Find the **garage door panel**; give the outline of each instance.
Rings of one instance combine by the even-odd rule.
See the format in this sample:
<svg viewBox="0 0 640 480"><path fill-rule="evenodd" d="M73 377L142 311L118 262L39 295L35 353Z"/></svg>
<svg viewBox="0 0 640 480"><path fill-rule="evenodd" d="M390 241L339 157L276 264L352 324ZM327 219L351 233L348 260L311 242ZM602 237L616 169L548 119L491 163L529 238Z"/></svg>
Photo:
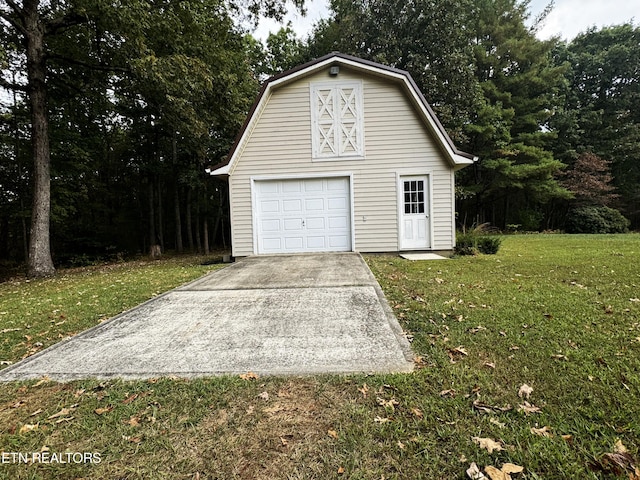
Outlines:
<svg viewBox="0 0 640 480"><path fill-rule="evenodd" d="M260 203L261 210L263 214L266 213L276 213L280 212L280 202L277 200L262 200Z"/></svg>
<svg viewBox="0 0 640 480"><path fill-rule="evenodd" d="M348 191L348 180L343 178L341 179L327 179L327 190L330 191Z"/></svg>
<svg viewBox="0 0 640 480"><path fill-rule="evenodd" d="M266 219L261 221L262 231L265 232L279 232L281 229L281 224L280 220L276 219Z"/></svg>
<svg viewBox="0 0 640 480"><path fill-rule="evenodd" d="M329 198L327 203L328 205L328 210L346 210L347 206L348 199L344 197L331 197L333 198Z"/></svg>
<svg viewBox="0 0 640 480"><path fill-rule="evenodd" d="M258 253L287 253L313 251L351 251L351 210L348 178L314 178L307 179L257 181L255 186L257 211L257 228Z"/></svg>
<svg viewBox="0 0 640 480"><path fill-rule="evenodd" d="M281 239L279 238L262 238L262 245L265 253L271 253L281 251L283 247Z"/></svg>
<svg viewBox="0 0 640 480"><path fill-rule="evenodd" d="M282 211L286 213L299 213L303 211L302 205L302 200L298 199L292 200L282 200Z"/></svg>
<svg viewBox="0 0 640 480"><path fill-rule="evenodd" d="M329 241L329 247L332 248L338 249L347 248L349 245L349 238L345 235L341 235L343 236L330 236L328 237Z"/></svg>
<svg viewBox="0 0 640 480"><path fill-rule="evenodd" d="M329 229L333 230L334 229L347 229L348 227L347 217L345 216L341 216L339 217L329 217L328 219L328 223Z"/></svg>
<svg viewBox="0 0 640 480"><path fill-rule="evenodd" d="M310 230L324 230L326 227L325 217L313 218L309 218L308 216L306 223L306 227Z"/></svg>
<svg viewBox="0 0 640 480"><path fill-rule="evenodd" d="M307 239L307 247L308 249L319 250L324 250L326 247L326 238L323 236L308 236Z"/></svg>
<svg viewBox="0 0 640 480"><path fill-rule="evenodd" d="M303 222L301 218L285 218L283 223L284 225L284 230L289 231L298 231L302 230L303 226L302 224Z"/></svg>
<svg viewBox="0 0 640 480"><path fill-rule="evenodd" d="M294 180L290 181L281 182L282 188L281 186L281 191L284 193L300 193L302 190L302 181L292 181Z"/></svg>
<svg viewBox="0 0 640 480"><path fill-rule="evenodd" d="M321 179L311 179L309 180L305 180L304 185L304 190L307 192L321 192L325 189L323 184L325 182Z"/></svg>
<svg viewBox="0 0 640 480"><path fill-rule="evenodd" d="M306 199L305 202L305 207L306 211L323 211L325 208L325 202L323 198L312 198L310 199Z"/></svg>
<svg viewBox="0 0 640 480"><path fill-rule="evenodd" d="M302 249L304 245L304 240L302 236L288 236L284 238L284 248L290 251Z"/></svg>

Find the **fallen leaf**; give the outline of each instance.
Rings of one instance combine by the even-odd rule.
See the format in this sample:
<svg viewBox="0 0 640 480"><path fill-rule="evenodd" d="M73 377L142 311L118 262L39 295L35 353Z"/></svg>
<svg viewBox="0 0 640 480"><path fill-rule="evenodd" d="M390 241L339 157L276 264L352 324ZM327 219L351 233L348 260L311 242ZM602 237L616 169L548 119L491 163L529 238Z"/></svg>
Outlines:
<svg viewBox="0 0 640 480"><path fill-rule="evenodd" d="M41 409L39 409L37 410L31 414L30 415L31 417L35 416L39 414L44 410Z"/></svg>
<svg viewBox="0 0 640 480"><path fill-rule="evenodd" d="M506 426L506 424L499 421L495 418L493 418L493 417L489 419L490 423L491 423L501 428L505 428Z"/></svg>
<svg viewBox="0 0 640 480"><path fill-rule="evenodd" d="M252 372L247 372L247 373L239 375L239 377L243 380L249 381L253 380L257 380L259 377L258 375Z"/></svg>
<svg viewBox="0 0 640 480"><path fill-rule="evenodd" d="M59 424L63 422L68 422L74 419L75 417L73 416L69 416L71 417L66 417L60 418L54 423Z"/></svg>
<svg viewBox="0 0 640 480"><path fill-rule="evenodd" d="M138 398L139 394L135 393L131 395L124 399L122 403L124 404L128 404L132 402L136 399Z"/></svg>
<svg viewBox="0 0 640 480"><path fill-rule="evenodd" d="M508 474L517 473L521 473L524 471L524 467L520 466L510 463L505 463L501 468L502 471Z"/></svg>
<svg viewBox="0 0 640 480"><path fill-rule="evenodd" d="M486 328L480 325L477 326L477 327L469 329L468 331L473 334L478 333L476 332L487 330Z"/></svg>
<svg viewBox="0 0 640 480"><path fill-rule="evenodd" d="M395 398L391 398L390 400L386 400L380 397L377 397L377 403L382 406L386 408L390 408L393 411L395 411L395 406L400 404L399 403Z"/></svg>
<svg viewBox="0 0 640 480"><path fill-rule="evenodd" d="M366 398L368 394L369 388L366 383L364 384L363 384L362 388L358 388L358 392L359 390L365 399Z"/></svg>
<svg viewBox="0 0 640 480"><path fill-rule="evenodd" d="M123 440L128 441L134 443L140 443L142 440L142 436L134 436L136 437L126 436L124 435L122 436Z"/></svg>
<svg viewBox="0 0 640 480"><path fill-rule="evenodd" d="M533 427L532 426L530 430L532 434L538 435L544 437L552 437L552 435L548 426L545 426L541 428L535 428Z"/></svg>
<svg viewBox="0 0 640 480"><path fill-rule="evenodd" d="M20 428L19 433L22 434L35 430L38 430L39 426L39 424L25 424Z"/></svg>
<svg viewBox="0 0 640 480"><path fill-rule="evenodd" d="M443 397L449 397L453 398L455 396L456 392L456 391L452 389L447 389L449 390L444 390L439 393L440 396Z"/></svg>
<svg viewBox="0 0 640 480"><path fill-rule="evenodd" d="M479 445L479 447L487 450L490 455L495 451L500 451L505 450L500 443L495 441L491 438L487 438L473 437L472 440Z"/></svg>
<svg viewBox="0 0 640 480"><path fill-rule="evenodd" d="M482 413L505 412L512 410L513 407L509 404L503 407L493 406L483 403L482 403L478 399L474 400L472 405L474 409L475 409Z"/></svg>
<svg viewBox="0 0 640 480"><path fill-rule="evenodd" d="M486 466L484 470L487 474L491 480L511 480L511 479L510 475L492 466Z"/></svg>
<svg viewBox="0 0 640 480"><path fill-rule="evenodd" d="M114 408L111 406L106 406L108 407L99 408L95 409L94 412L99 415L102 415L111 411Z"/></svg>
<svg viewBox="0 0 640 480"><path fill-rule="evenodd" d="M508 349L511 351L514 351L519 350L519 347L517 346L512 346Z"/></svg>
<svg viewBox="0 0 640 480"><path fill-rule="evenodd" d="M404 450L406 448L405 444L400 441L398 441L397 444L400 449Z"/></svg>
<svg viewBox="0 0 640 480"><path fill-rule="evenodd" d="M74 397L77 398L81 396L85 393L85 389L79 389L78 391L77 389L75 393L74 391Z"/></svg>
<svg viewBox="0 0 640 480"><path fill-rule="evenodd" d="M33 387L37 387L45 383L47 383L51 381L48 376L44 376L41 380L34 385L33 386Z"/></svg>
<svg viewBox="0 0 640 480"><path fill-rule="evenodd" d="M257 396L260 398L265 401L267 401L269 400L269 396L268 392L264 391Z"/></svg>
<svg viewBox="0 0 640 480"><path fill-rule="evenodd" d="M457 347L452 349L448 349L453 353L459 354L464 356L468 356L468 352L466 350L463 346L459 346Z"/></svg>
<svg viewBox="0 0 640 480"><path fill-rule="evenodd" d="M376 423L381 423L379 424L391 422L391 421L389 418L376 416L374 419L375 424Z"/></svg>
<svg viewBox="0 0 640 480"><path fill-rule="evenodd" d="M489 367L487 368L495 369L495 363L486 362L485 364L484 362L484 366Z"/></svg>
<svg viewBox="0 0 640 480"><path fill-rule="evenodd" d="M466 471L467 476L472 480L484 480L487 478L480 470L475 462L474 461Z"/></svg>
<svg viewBox="0 0 640 480"><path fill-rule="evenodd" d="M522 411L526 414L535 413L540 413L541 409L538 407L525 401L523 405L519 405L518 411Z"/></svg>
<svg viewBox="0 0 640 480"><path fill-rule="evenodd" d="M52 415L48 417L48 420L50 420L63 416L67 415L76 409L78 405L76 404L68 408L64 408L55 414Z"/></svg>
<svg viewBox="0 0 640 480"><path fill-rule="evenodd" d="M411 408L411 412L415 417L419 418L423 418L423 413L420 409L413 407L415 408Z"/></svg>
<svg viewBox="0 0 640 480"><path fill-rule="evenodd" d="M330 436L335 439L339 438L338 437L338 435L337 431L333 430L328 430L327 433Z"/></svg>
<svg viewBox="0 0 640 480"><path fill-rule="evenodd" d="M281 442L282 446L287 446L288 444L288 440L283 437L279 437Z"/></svg>
<svg viewBox="0 0 640 480"><path fill-rule="evenodd" d="M133 416L125 423L133 427L138 427L140 424L140 418Z"/></svg>
<svg viewBox="0 0 640 480"><path fill-rule="evenodd" d="M337 471L337 474L341 475L345 473L345 471L344 467L340 466Z"/></svg>
<svg viewBox="0 0 640 480"><path fill-rule="evenodd" d="M440 284L444 283L444 279L437 277L436 276L435 281L439 284Z"/></svg>
<svg viewBox="0 0 640 480"><path fill-rule="evenodd" d="M628 453L628 451L624 445L623 445L621 440L619 439L618 438L614 446L614 452L617 453Z"/></svg>
<svg viewBox="0 0 640 480"><path fill-rule="evenodd" d="M518 397L528 400L530 396L534 389L526 384L523 384L519 389L518 393Z"/></svg>
<svg viewBox="0 0 640 480"><path fill-rule="evenodd" d="M557 360L568 361L568 357L566 355L560 354L553 354L555 355L551 355L551 359L552 358Z"/></svg>

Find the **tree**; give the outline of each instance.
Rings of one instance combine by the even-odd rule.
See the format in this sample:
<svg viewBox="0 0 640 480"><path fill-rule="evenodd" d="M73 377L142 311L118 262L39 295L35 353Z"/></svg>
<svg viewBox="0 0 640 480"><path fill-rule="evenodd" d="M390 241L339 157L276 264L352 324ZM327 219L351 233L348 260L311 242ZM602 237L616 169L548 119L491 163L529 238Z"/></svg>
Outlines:
<svg viewBox="0 0 640 480"><path fill-rule="evenodd" d="M331 0L332 19L320 22L306 46L306 57L310 59L335 51L350 54L408 71L433 108L453 139L460 144L465 144L463 127L479 103L481 93L473 73L473 57L468 35L468 27L474 2L470 0Z"/></svg>
<svg viewBox="0 0 640 480"><path fill-rule="evenodd" d="M172 25L163 13L173 13L185 15L210 15L208 27L215 26L216 20L222 19L222 25L229 27L230 11L255 17L261 14L281 19L285 9L283 0L253 0L237 5L229 5L216 0L207 2L159 0L142 0L113 4L92 0L48 2L37 0L3 0L0 4L0 37L3 46L0 57L3 75L10 66L26 79L24 83L14 82L0 75L0 86L7 89L25 91L29 101L31 114L31 140L33 160L32 178L33 186L28 274L35 277L55 274L50 244L51 192L51 154L50 145L48 93L57 66L74 66L98 70L114 81L125 78L132 72L127 62L130 58L134 67L154 66L154 59L146 49L146 34L153 30L161 43L163 33L171 33L174 40L180 40L185 31L170 30L172 26L185 25L179 21ZM169 67L169 74L187 81L191 74L197 74L202 65L178 54L168 62L156 62L155 65ZM164 105L165 109L182 116L188 114L188 101L172 95L172 101ZM300 8L303 3L299 0L293 3Z"/></svg>
<svg viewBox="0 0 640 480"><path fill-rule="evenodd" d="M569 166L584 154L590 153L609 160L614 183L620 195L620 202L629 217L638 225L640 221L640 196L638 186L640 182L640 118L640 28L628 24L597 29L593 28L579 35L568 44L560 44L555 51L555 64L566 66L566 87L563 91L563 103L550 125L559 133L553 149Z"/></svg>
<svg viewBox="0 0 640 480"><path fill-rule="evenodd" d="M570 194L558 184L556 177L564 165L552 155L549 147L554 135L550 130L548 124L557 103L558 93L563 81L563 66L553 65L551 53L555 40L541 41L535 37L535 31L526 26L529 2L512 0L482 0L475 2L470 29L474 51L474 64L475 74L483 93L482 105L471 117L464 129L469 139L468 148L480 157L480 161L460 175L461 184L466 187L467 197L460 205L477 224L490 221L500 227L510 224L520 224L529 229L539 229L544 215L543 209L553 198L567 198Z"/></svg>
<svg viewBox="0 0 640 480"><path fill-rule="evenodd" d="M603 159L596 155L590 152L584 152L578 158L573 165L565 174L565 178L562 185L574 194L574 204L577 206L594 205L599 206L610 206L613 201L619 196L614 193L615 188L612 184L613 178L610 173L611 162Z"/></svg>

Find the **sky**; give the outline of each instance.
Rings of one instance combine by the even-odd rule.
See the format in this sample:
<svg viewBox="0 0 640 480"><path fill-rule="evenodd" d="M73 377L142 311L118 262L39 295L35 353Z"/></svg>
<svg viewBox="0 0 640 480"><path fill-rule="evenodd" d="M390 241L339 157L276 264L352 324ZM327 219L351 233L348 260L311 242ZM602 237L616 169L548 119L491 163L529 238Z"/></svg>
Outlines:
<svg viewBox="0 0 640 480"><path fill-rule="evenodd" d="M545 39L557 35L566 40L571 40L579 33L593 26L600 27L620 24L633 20L634 25L640 25L640 1L636 0L555 0L554 7L551 13L538 33L538 38ZM306 37L310 32L312 27L319 19L328 17L328 0L307 0L307 16L303 17L290 5L290 13L284 23L291 21L293 28L300 37ZM277 31L282 25L272 20L263 20L254 34L259 39L265 40L270 31ZM530 6L533 17L541 12L550 0L532 0Z"/></svg>

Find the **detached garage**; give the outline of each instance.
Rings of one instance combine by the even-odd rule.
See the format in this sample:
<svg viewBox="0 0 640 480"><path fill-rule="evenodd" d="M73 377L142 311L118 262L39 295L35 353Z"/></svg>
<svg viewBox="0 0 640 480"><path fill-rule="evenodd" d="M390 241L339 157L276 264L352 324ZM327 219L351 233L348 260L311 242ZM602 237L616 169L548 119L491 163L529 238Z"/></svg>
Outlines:
<svg viewBox="0 0 640 480"><path fill-rule="evenodd" d="M370 252L413 251L451 251L455 244L455 224L454 171L473 163L475 156L457 150L407 72L338 53L334 53L274 77L266 82L225 162L208 170L213 175L229 177L233 256L272 254L351 251Z"/></svg>

